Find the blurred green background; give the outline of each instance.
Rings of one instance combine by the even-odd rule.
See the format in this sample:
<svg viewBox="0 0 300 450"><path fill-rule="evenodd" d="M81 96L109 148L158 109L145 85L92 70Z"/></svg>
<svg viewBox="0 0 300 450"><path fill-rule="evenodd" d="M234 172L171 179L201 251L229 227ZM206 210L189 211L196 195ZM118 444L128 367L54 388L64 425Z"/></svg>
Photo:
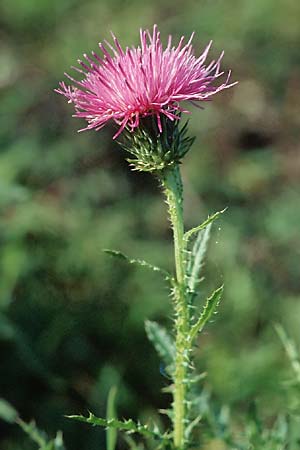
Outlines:
<svg viewBox="0 0 300 450"><path fill-rule="evenodd" d="M300 118L300 4L298 0L189 0L143 1L99 0L2 0L0 4L0 88L1 92L0 163L0 350L1 396L12 403L26 420L33 418L50 433L62 428L68 450L95 450L104 447L104 432L68 422L62 415L90 411L103 416L108 389L113 384L119 384L118 409L120 416L146 418L167 405L169 398L159 390L169 383L160 372L159 361L144 333L144 319L149 318L170 325L170 300L163 282L158 276L114 260L102 253L102 248L116 248L135 257L140 257L172 270L171 240L164 204L155 181L150 176L130 172L122 151L112 140L113 128L76 134L83 122L71 118L73 108L52 91L69 68L85 51L97 50L97 42L107 38L112 29L123 44L137 44L139 27L150 27L157 22L165 41L169 32L178 37L195 32L194 46L198 54L211 38L214 42L211 57L225 49L223 68L233 70L233 80L241 80L238 86L219 95L203 111L193 108L189 131L198 138L182 167L185 186L187 227L196 225L210 213L228 206L228 210L215 227L210 247L203 293L225 281L225 294L220 313L199 341L197 353L199 370L209 371L205 383L220 403L228 404L238 417L255 399L264 417L272 417L286 408L284 384L289 368L272 324L279 321L300 346L300 283L299 275L300 171L299 134ZM34 447L15 426L0 423L1 450L26 450Z"/></svg>

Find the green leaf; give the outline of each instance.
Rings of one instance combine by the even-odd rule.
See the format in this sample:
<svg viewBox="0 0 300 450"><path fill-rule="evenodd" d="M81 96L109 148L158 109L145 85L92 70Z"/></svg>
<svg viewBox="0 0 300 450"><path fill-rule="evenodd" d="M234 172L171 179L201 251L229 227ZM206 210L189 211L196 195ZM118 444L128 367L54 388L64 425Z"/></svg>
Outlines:
<svg viewBox="0 0 300 450"><path fill-rule="evenodd" d="M58 431L56 436L53 442L54 446L54 450L65 450L64 444L63 441L63 436L61 431Z"/></svg>
<svg viewBox="0 0 300 450"><path fill-rule="evenodd" d="M114 386L110 389L108 396L107 407L107 412L106 416L107 420L116 419L116 414L115 401L117 392L117 388L118 387ZM114 427L109 427L106 432L106 436L107 450L115 450L116 446L117 438L117 431Z"/></svg>
<svg viewBox="0 0 300 450"><path fill-rule="evenodd" d="M199 276L200 276L200 272L202 268L207 248L210 235L211 225L213 224L209 223L206 228L199 231L192 250L190 257L188 271L188 288L191 293L195 293L197 285L200 281Z"/></svg>
<svg viewBox="0 0 300 450"><path fill-rule="evenodd" d="M131 436L124 434L123 437L128 446L130 450L143 450L144 448L142 443L137 444Z"/></svg>
<svg viewBox="0 0 300 450"><path fill-rule="evenodd" d="M47 449L48 444L48 440L47 436L45 432L40 430L36 425L36 424L33 420L29 423L24 422L20 417L17 421L17 422L22 429L31 439L34 442L38 445L40 450L48 450L49 446Z"/></svg>
<svg viewBox="0 0 300 450"><path fill-rule="evenodd" d="M197 322L192 326L191 331L191 338L192 340L196 337L198 333L202 331L207 322L211 319L212 315L215 313L216 309L219 305L223 290L223 284L222 286L215 290L212 294L207 300L205 305L204 306L201 314Z"/></svg>
<svg viewBox="0 0 300 450"><path fill-rule="evenodd" d="M125 432L130 434L137 433L145 437L150 438L159 439L163 438L158 429L150 429L150 426L140 424L139 422L135 422L131 419L121 421L116 419L109 419L109 420L97 417L90 412L88 417L80 415L76 415L66 416L67 418L90 424L94 426L98 426L114 428Z"/></svg>
<svg viewBox="0 0 300 450"><path fill-rule="evenodd" d="M171 367L174 363L175 357L175 346L173 341L171 337L164 327L153 321L146 320L145 324L145 328L147 336L154 346L157 352L167 367Z"/></svg>
<svg viewBox="0 0 300 450"><path fill-rule="evenodd" d="M202 415L198 415L194 420L190 422L186 428L185 433L185 438L187 441L189 440L192 433L194 429L195 429L202 419Z"/></svg>
<svg viewBox="0 0 300 450"><path fill-rule="evenodd" d="M274 324L274 327L283 345L287 355L290 361L291 365L296 377L296 382L300 384L300 358L295 343L288 336L286 332L283 327L279 324Z"/></svg>
<svg viewBox="0 0 300 450"><path fill-rule="evenodd" d="M165 280L169 281L173 281L173 277L165 270L140 259L133 259L129 257L123 253L122 252L111 249L103 249L104 252L112 256L126 261L127 263L140 266L145 267L155 272L159 272L164 278Z"/></svg>
<svg viewBox="0 0 300 450"><path fill-rule="evenodd" d="M63 442L62 433L58 432L54 440L50 440L45 432L39 429L34 421L27 423L22 420L13 406L4 399L0 399L0 418L10 423L15 423L20 426L25 433L30 437L30 439L38 445L39 450L64 450L64 446Z"/></svg>
<svg viewBox="0 0 300 450"><path fill-rule="evenodd" d="M18 413L10 403L9 403L5 400L1 398L0 399L0 418L5 421L9 423L14 423L18 417Z"/></svg>
<svg viewBox="0 0 300 450"><path fill-rule="evenodd" d="M189 230L184 234L184 238L185 244L187 244L190 238L195 234L204 229L210 224L220 217L220 215L224 213L227 209L228 208L226 208L222 210L218 212L217 212L210 216L201 224L200 225Z"/></svg>
<svg viewBox="0 0 300 450"><path fill-rule="evenodd" d="M65 450L63 442L62 433L58 432L54 440L50 440L45 432L39 429L34 421L32 421L29 423L24 422L21 418L17 418L16 422L31 439L34 442L38 445L39 450Z"/></svg>

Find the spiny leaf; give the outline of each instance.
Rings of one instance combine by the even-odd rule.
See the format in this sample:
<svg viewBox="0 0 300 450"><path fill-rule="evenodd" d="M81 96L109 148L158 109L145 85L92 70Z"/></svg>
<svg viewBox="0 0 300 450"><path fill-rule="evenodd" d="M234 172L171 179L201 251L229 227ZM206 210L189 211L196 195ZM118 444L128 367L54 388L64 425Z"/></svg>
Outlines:
<svg viewBox="0 0 300 450"><path fill-rule="evenodd" d="M286 448L286 444L289 438L289 433L290 431L289 426L289 422L287 417L283 415L279 415L276 420L271 431L271 435L274 441L274 444L281 444L281 448ZM278 448L280 448L279 445Z"/></svg>
<svg viewBox="0 0 300 450"><path fill-rule="evenodd" d="M225 212L227 208L226 208L222 210L218 212L217 212L210 216L201 224L200 225L189 230L184 234L184 240L186 244L187 244L190 238L196 233L204 229L210 224L220 217L220 215L224 213Z"/></svg>
<svg viewBox="0 0 300 450"><path fill-rule="evenodd" d="M199 282L199 277L201 269L203 265L204 258L206 253L208 243L210 235L211 226L211 222L206 228L199 231L198 235L193 247L190 257L188 272L189 273L188 278L188 287L190 292L194 293Z"/></svg>
<svg viewBox="0 0 300 450"><path fill-rule="evenodd" d="M49 439L46 433L38 428L33 420L28 423L22 420L19 416L17 411L4 399L0 399L0 418L7 421L11 423L15 423L20 426L25 433L30 437L30 439L38 445L39 450L64 450L64 446L63 442L62 433L59 431L54 439Z"/></svg>
<svg viewBox="0 0 300 450"><path fill-rule="evenodd" d="M40 450L45 450L43 449L47 448L48 443L48 439L46 433L43 431L39 430L34 421L32 421L29 423L24 422L22 419L18 418L17 421L16 421L23 430L31 439L33 441L38 445Z"/></svg>
<svg viewBox="0 0 300 450"><path fill-rule="evenodd" d="M55 438L50 440L45 432L39 429L36 425L34 421L32 421L29 423L24 422L22 419L19 418L15 421L31 439L31 440L37 444L40 450L65 450L63 442L62 433L58 432Z"/></svg>
<svg viewBox="0 0 300 450"><path fill-rule="evenodd" d="M54 446L54 450L65 450L64 444L63 441L63 436L61 431L58 431L56 436L53 442Z"/></svg>
<svg viewBox="0 0 300 450"><path fill-rule="evenodd" d="M205 325L211 318L219 304L223 290L223 284L222 286L215 290L212 294L207 300L205 305L204 306L201 314L197 322L192 326L191 331L191 339L193 340L196 336L198 333L202 331Z"/></svg>
<svg viewBox="0 0 300 450"><path fill-rule="evenodd" d="M99 426L113 428L123 431L130 434L133 433L137 433L149 438L159 439L163 438L158 429L150 429L147 425L143 425L138 422L135 422L131 419L121 421L116 419L105 419L97 417L90 412L88 417L80 415L76 415L66 416L67 418L90 424L94 426Z"/></svg>
<svg viewBox="0 0 300 450"><path fill-rule="evenodd" d="M200 415L195 418L195 419L190 422L186 428L185 433L185 438L188 442L191 434L194 429L200 422L202 418L202 415Z"/></svg>
<svg viewBox="0 0 300 450"><path fill-rule="evenodd" d="M190 385L199 383L199 381L201 381L207 377L207 372L203 372L197 375L194 375L190 374L189 377L189 383Z"/></svg>
<svg viewBox="0 0 300 450"><path fill-rule="evenodd" d="M140 266L145 267L155 272L159 272L166 280L171 281L173 280L173 277L165 270L140 259L133 259L129 257L123 253L122 252L111 249L103 249L104 252L114 257L127 261L127 263Z"/></svg>
<svg viewBox="0 0 300 450"><path fill-rule="evenodd" d="M24 422L22 419L19 418L15 421L31 439L34 442L38 445L39 450L65 450L63 442L62 433L58 432L55 438L50 440L45 432L39 429L36 425L34 421L32 421L29 423Z"/></svg>
<svg viewBox="0 0 300 450"><path fill-rule="evenodd" d="M143 450L144 446L143 448L142 443L137 444L131 436L124 434L123 437L126 443L127 443L130 450Z"/></svg>
<svg viewBox="0 0 300 450"><path fill-rule="evenodd" d="M146 320L145 324L145 328L148 339L151 341L159 355L168 368L173 365L175 358L175 346L173 340L164 327L153 321Z"/></svg>
<svg viewBox="0 0 300 450"><path fill-rule="evenodd" d="M295 344L288 336L283 327L279 324L274 324L274 327L283 345L289 359L294 372L296 376L296 379L297 383L300 383L300 358Z"/></svg>
<svg viewBox="0 0 300 450"><path fill-rule="evenodd" d="M115 401L117 393L117 388L118 387L114 386L110 389L108 396L107 405L107 411L106 416L107 420L115 419L116 418L116 414ZM114 427L109 427L106 432L106 436L107 450L115 450L117 439L117 431Z"/></svg>
<svg viewBox="0 0 300 450"><path fill-rule="evenodd" d="M10 403L5 400L1 398L0 399L0 418L5 421L10 423L14 423L18 417L18 413Z"/></svg>

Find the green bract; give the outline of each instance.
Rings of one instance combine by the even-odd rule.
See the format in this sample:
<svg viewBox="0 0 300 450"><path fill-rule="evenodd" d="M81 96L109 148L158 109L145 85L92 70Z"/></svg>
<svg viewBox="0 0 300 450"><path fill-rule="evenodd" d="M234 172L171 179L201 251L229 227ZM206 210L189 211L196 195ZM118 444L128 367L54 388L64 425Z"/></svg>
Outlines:
<svg viewBox="0 0 300 450"><path fill-rule="evenodd" d="M125 150L133 156L127 159L133 170L148 172L159 172L165 169L173 167L180 163L182 159L189 150L194 141L194 137L188 137L187 132L188 131L187 122L182 126L180 122L180 115L173 121L161 115L162 132L159 131L157 123L153 117L145 118L142 120L140 126L133 132L126 129L123 133L120 143Z"/></svg>

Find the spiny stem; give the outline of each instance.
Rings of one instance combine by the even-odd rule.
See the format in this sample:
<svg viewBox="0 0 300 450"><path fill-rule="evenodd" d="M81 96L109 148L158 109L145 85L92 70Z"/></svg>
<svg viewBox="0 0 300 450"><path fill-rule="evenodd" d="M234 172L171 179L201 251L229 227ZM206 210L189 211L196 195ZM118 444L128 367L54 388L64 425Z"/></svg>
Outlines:
<svg viewBox="0 0 300 450"><path fill-rule="evenodd" d="M190 351L189 338L189 311L186 292L187 292L185 280L186 266L184 250L184 234L183 211L183 191L179 165L165 171L161 181L165 193L168 206L170 219L173 231L176 274L176 286L174 292L175 311L176 317L175 325L176 339L175 343L176 347L175 369L174 374L173 406L174 414L173 420L174 434L174 445L176 449L184 450L185 445L185 428L187 420L187 409L186 407L187 401L186 397L187 393L186 381L187 375L187 368L189 365L189 355Z"/></svg>
<svg viewBox="0 0 300 450"><path fill-rule="evenodd" d="M164 176L162 181L167 203L168 205L170 219L173 231L174 241L175 262L176 270L176 276L178 284L184 285L185 273L185 260L183 252L183 239L184 235L183 212L183 190L181 177L179 167L177 166L164 172Z"/></svg>

